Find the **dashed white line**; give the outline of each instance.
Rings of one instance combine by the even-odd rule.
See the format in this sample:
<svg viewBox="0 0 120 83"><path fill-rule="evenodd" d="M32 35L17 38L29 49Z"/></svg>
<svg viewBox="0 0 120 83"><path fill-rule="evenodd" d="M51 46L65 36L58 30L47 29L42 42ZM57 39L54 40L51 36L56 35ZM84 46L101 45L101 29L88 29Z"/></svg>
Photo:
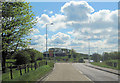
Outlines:
<svg viewBox="0 0 120 83"><path fill-rule="evenodd" d="M93 81L92 80L85 75L83 74L84 73L80 71L79 70L80 69L76 68L74 68L78 71L79 71L79 72L80 73L84 75L89 81ZM72 65L75 67L73 64ZM94 83L95 82L93 82L93 83Z"/></svg>

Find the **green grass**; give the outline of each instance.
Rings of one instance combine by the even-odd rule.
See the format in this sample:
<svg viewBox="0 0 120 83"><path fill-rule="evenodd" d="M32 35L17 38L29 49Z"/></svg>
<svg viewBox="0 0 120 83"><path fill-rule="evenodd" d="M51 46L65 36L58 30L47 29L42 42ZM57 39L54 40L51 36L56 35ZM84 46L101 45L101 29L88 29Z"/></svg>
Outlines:
<svg viewBox="0 0 120 83"><path fill-rule="evenodd" d="M38 62L37 60L37 64L38 66L40 62L40 67L35 70L34 66L32 71L30 67L29 70L29 72L25 73L25 69L22 69L22 77L20 74L20 70L16 70L16 68L13 68L13 79L11 80L10 75L10 70L11 69L7 68L6 73L2 74L2 80L5 81L12 81L12 82L15 81L33 81L31 82L35 81L34 82L39 79L51 70L54 66L53 67L54 63L51 61L52 62L48 61L47 61L48 63L48 65L45 65L45 61L47 60L41 60L43 61L39 60ZM10 61L16 61L14 60L7 60ZM36 63L32 63L32 66L33 65ZM31 64L31 63L29 64L30 66ZM28 70L27 68L26 71Z"/></svg>
<svg viewBox="0 0 120 83"><path fill-rule="evenodd" d="M23 74L21 77L20 74L18 70L14 70L13 73L13 79L11 80L10 77L10 72L8 72L4 74L2 74L2 79L3 81L35 81L39 79L50 71L53 67L52 68L53 63L49 63L49 65L45 65L38 68L35 70L33 70L29 69L32 70L28 73L24 73L24 70L22 70ZM51 64L51 65L50 66L50 64Z"/></svg>
<svg viewBox="0 0 120 83"><path fill-rule="evenodd" d="M6 59L6 62L15 62L17 60L15 59Z"/></svg>
<svg viewBox="0 0 120 83"><path fill-rule="evenodd" d="M118 67L114 67L110 66L107 65L106 62L101 62L103 63L97 62L92 62L91 64L102 67L114 69L118 70Z"/></svg>
<svg viewBox="0 0 120 83"><path fill-rule="evenodd" d="M1 61L0 63L0 70L2 70Z"/></svg>
<svg viewBox="0 0 120 83"><path fill-rule="evenodd" d="M17 60L15 59L6 59L6 64L5 62L6 66L7 67L8 67L12 64L13 66L12 62L13 63Z"/></svg>

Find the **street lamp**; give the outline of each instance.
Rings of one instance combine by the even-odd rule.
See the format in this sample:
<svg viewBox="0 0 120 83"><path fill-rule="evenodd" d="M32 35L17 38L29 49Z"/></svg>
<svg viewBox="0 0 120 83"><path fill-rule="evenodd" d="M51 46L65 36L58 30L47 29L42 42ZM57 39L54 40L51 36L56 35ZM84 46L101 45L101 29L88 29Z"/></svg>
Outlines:
<svg viewBox="0 0 120 83"><path fill-rule="evenodd" d="M87 39L88 43L88 64L90 61L90 38L85 37L83 37Z"/></svg>
<svg viewBox="0 0 120 83"><path fill-rule="evenodd" d="M51 24L46 24L46 58L47 56L47 26L49 25L53 25L53 23L49 23Z"/></svg>
<svg viewBox="0 0 120 83"><path fill-rule="evenodd" d="M88 55L89 53L88 57L89 63L90 61L90 39L88 39L88 49L89 47L88 52L89 50Z"/></svg>
<svg viewBox="0 0 120 83"><path fill-rule="evenodd" d="M55 43L54 45L54 63L56 63L56 61L55 56L56 58L55 51L56 53L55 47Z"/></svg>

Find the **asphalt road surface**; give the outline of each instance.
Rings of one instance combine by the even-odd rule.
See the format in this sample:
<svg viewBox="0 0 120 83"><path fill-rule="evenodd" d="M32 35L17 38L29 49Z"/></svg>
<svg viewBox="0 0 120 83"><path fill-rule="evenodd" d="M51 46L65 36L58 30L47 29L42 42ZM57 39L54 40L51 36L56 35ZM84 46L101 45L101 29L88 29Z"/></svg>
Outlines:
<svg viewBox="0 0 120 83"><path fill-rule="evenodd" d="M80 71L89 78L93 81L118 81L118 75L117 75L110 73L100 70L96 69L95 69L84 65L87 63L73 63L75 64L71 64L79 71Z"/></svg>
<svg viewBox="0 0 120 83"><path fill-rule="evenodd" d="M103 83L103 81L118 81L118 76L114 74L103 71L96 69L86 66L84 65L87 63L56 63L54 68L53 72L48 75L47 77L42 80L42 81L46 81L44 83L48 81L82 81L80 82L84 81L88 81L92 83L96 81L101 81L101 83Z"/></svg>
<svg viewBox="0 0 120 83"><path fill-rule="evenodd" d="M57 63L56 62L55 67L52 73L48 75L45 79L42 80L45 81L91 81L89 78L82 74L83 73L75 69L72 65L72 63Z"/></svg>

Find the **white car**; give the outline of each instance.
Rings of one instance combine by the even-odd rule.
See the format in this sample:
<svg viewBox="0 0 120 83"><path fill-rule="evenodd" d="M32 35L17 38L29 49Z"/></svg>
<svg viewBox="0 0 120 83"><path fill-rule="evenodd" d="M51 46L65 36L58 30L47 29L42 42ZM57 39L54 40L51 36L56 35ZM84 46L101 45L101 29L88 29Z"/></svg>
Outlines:
<svg viewBox="0 0 120 83"><path fill-rule="evenodd" d="M94 62L94 60L90 60L90 62Z"/></svg>

